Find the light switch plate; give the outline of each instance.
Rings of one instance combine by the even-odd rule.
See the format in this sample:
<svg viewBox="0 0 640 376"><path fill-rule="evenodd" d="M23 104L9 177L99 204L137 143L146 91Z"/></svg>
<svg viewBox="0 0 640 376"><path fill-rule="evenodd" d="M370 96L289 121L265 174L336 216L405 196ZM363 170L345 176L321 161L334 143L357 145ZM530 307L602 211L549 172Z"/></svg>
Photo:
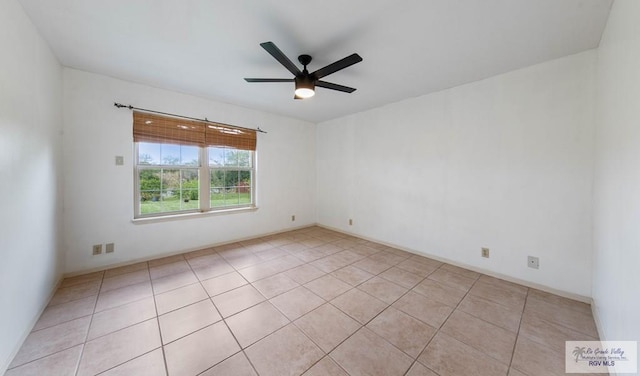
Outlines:
<svg viewBox="0 0 640 376"><path fill-rule="evenodd" d="M117 166L121 166L124 165L124 157L122 156L116 156L115 159L115 163Z"/></svg>

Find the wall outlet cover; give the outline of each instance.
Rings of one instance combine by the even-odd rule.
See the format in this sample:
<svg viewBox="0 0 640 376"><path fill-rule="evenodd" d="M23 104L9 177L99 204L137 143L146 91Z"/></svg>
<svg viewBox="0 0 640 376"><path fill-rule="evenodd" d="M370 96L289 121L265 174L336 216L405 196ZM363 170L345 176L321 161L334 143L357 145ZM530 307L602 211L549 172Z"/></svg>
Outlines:
<svg viewBox="0 0 640 376"><path fill-rule="evenodd" d="M113 253L114 251L115 246L114 243L107 243L105 246L105 253Z"/></svg>
<svg viewBox="0 0 640 376"><path fill-rule="evenodd" d="M102 253L102 244L96 244L98 245L93 245L92 250L92 254L94 255L98 255Z"/></svg>
<svg viewBox="0 0 640 376"><path fill-rule="evenodd" d="M481 248L481 256L485 258L489 258L490 256L490 252L489 248L483 248L485 247Z"/></svg>
<svg viewBox="0 0 640 376"><path fill-rule="evenodd" d="M539 258L537 257L532 256L528 256L528 267L536 269L539 269Z"/></svg>

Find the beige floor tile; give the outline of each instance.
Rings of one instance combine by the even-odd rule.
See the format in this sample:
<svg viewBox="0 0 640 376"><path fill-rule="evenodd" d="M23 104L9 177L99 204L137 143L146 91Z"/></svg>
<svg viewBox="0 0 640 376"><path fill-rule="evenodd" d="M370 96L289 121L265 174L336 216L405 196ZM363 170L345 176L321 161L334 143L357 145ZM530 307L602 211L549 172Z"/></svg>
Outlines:
<svg viewBox="0 0 640 376"><path fill-rule="evenodd" d="M532 301L543 301L550 304L567 309L581 312L587 314L591 314L591 307L589 304L555 295L540 290L534 289L529 289L528 299Z"/></svg>
<svg viewBox="0 0 640 376"><path fill-rule="evenodd" d="M184 258L188 261L193 258L210 255L218 253L215 248L206 248L194 251L193 251L186 253L183 254Z"/></svg>
<svg viewBox="0 0 640 376"><path fill-rule="evenodd" d="M285 250L289 252L293 252L293 253L301 251L307 249L308 247L300 243L296 242L290 242L292 243L285 244L280 246L280 248Z"/></svg>
<svg viewBox="0 0 640 376"><path fill-rule="evenodd" d="M167 367L169 375L189 376L201 373L241 350L226 325L222 322L214 324L171 343L165 346L165 355Z"/></svg>
<svg viewBox="0 0 640 376"><path fill-rule="evenodd" d="M298 258L304 262L308 263L325 257L329 255L327 252L321 249L313 248L309 249L307 249L294 253L293 254Z"/></svg>
<svg viewBox="0 0 640 376"><path fill-rule="evenodd" d="M245 310L226 319L227 324L243 349L281 328L291 322L269 302L263 302L255 306Z"/></svg>
<svg viewBox="0 0 640 376"><path fill-rule="evenodd" d="M567 305L556 304L550 301L533 298L528 298L525 307L525 311L547 321L558 323L564 326L592 337L598 337L597 329L591 313L565 306Z"/></svg>
<svg viewBox="0 0 640 376"><path fill-rule="evenodd" d="M282 312L291 320L294 320L311 311L324 303L325 301L304 287L300 286L300 287L293 289L274 298L270 299L271 303Z"/></svg>
<svg viewBox="0 0 640 376"><path fill-rule="evenodd" d="M376 277L370 279L359 286L357 288L389 304L393 303L409 290L408 288L400 286L387 280L376 276Z"/></svg>
<svg viewBox="0 0 640 376"><path fill-rule="evenodd" d="M146 297L152 296L152 290L150 281L140 283L101 293L98 297L96 305L95 312L99 312L108 309L112 308L142 299Z"/></svg>
<svg viewBox="0 0 640 376"><path fill-rule="evenodd" d="M385 339L413 358L415 359L424 349L427 344L436 333L436 329L392 307L389 307L379 315L369 322L366 327Z"/></svg>
<svg viewBox="0 0 640 376"><path fill-rule="evenodd" d="M178 273L159 278L152 281L153 292L155 295L163 293L177 288L186 286L198 282L198 280L195 275L192 271L185 271L187 272Z"/></svg>
<svg viewBox="0 0 640 376"><path fill-rule="evenodd" d="M197 302L209 298L209 297L203 287L198 283L197 283L169 291L155 296L156 306L158 314L161 315L171 311Z"/></svg>
<svg viewBox="0 0 640 376"><path fill-rule="evenodd" d="M386 270L392 267L392 265L376 261L369 258L366 258L354 263L353 266L354 266L372 274L376 275L381 273Z"/></svg>
<svg viewBox="0 0 640 376"><path fill-rule="evenodd" d="M8 376L31 376L54 375L75 375L82 351L83 345L78 345L68 349L31 362L15 368L10 369L3 375Z"/></svg>
<svg viewBox="0 0 640 376"><path fill-rule="evenodd" d="M166 376L166 371L162 349L156 349L109 370L99 375L101 376Z"/></svg>
<svg viewBox="0 0 640 376"><path fill-rule="evenodd" d="M256 343L244 351L261 376L289 376L300 375L308 369L315 363L324 356L324 353L297 328L292 323Z"/></svg>
<svg viewBox="0 0 640 376"><path fill-rule="evenodd" d="M209 254L197 256L195 257L191 257L187 259L188 264L194 269L207 266L222 261L224 261L222 257L216 253L209 253Z"/></svg>
<svg viewBox="0 0 640 376"><path fill-rule="evenodd" d="M407 373L406 376L438 376L437 374L418 362L415 362L411 368Z"/></svg>
<svg viewBox="0 0 640 376"><path fill-rule="evenodd" d="M515 344L517 334L460 311L454 311L440 331L457 340L471 346L506 365L509 365Z"/></svg>
<svg viewBox="0 0 640 376"><path fill-rule="evenodd" d="M266 261L275 259L289 254L288 252L282 249L278 248L271 248L264 250L255 252L255 255L259 257L261 260Z"/></svg>
<svg viewBox="0 0 640 376"><path fill-rule="evenodd" d="M89 297L57 305L47 307L42 314L32 330L38 330L53 326L61 323L92 314L94 309L97 297L98 296L89 296Z"/></svg>
<svg viewBox="0 0 640 376"><path fill-rule="evenodd" d="M9 366L11 368L19 366L32 361L75 346L83 343L86 337L91 317L87 316L44 329L32 332L28 335L20 349Z"/></svg>
<svg viewBox="0 0 640 376"><path fill-rule="evenodd" d="M437 270L438 266L416 262L416 259L410 258L396 265L397 267L422 277L426 277L432 273Z"/></svg>
<svg viewBox="0 0 640 376"><path fill-rule="evenodd" d="M246 285L213 297L212 300L222 315L225 318L257 304L265 300L265 299L252 285Z"/></svg>
<svg viewBox="0 0 640 376"><path fill-rule="evenodd" d="M384 251L382 251L368 257L370 258L370 259L392 265L395 265L403 261L408 257L404 256L400 256Z"/></svg>
<svg viewBox="0 0 640 376"><path fill-rule="evenodd" d="M526 310L523 315L519 331L519 335L545 346L555 349L558 351L564 351L565 347L565 341L571 340L576 341L594 341L598 339L566 327L560 324L544 320Z"/></svg>
<svg viewBox="0 0 640 376"><path fill-rule="evenodd" d="M141 300L120 306L94 314L89 331L88 340L90 340L147 320L156 317L156 312L154 300L151 296Z"/></svg>
<svg viewBox="0 0 640 376"><path fill-rule="evenodd" d="M150 279L149 272L145 269L140 270L115 276L114 277L104 278L100 291L101 292L105 292L132 285L151 280Z"/></svg>
<svg viewBox="0 0 640 376"><path fill-rule="evenodd" d="M142 270L148 270L148 262L140 262L134 264L126 265L106 270L104 274L104 278L109 278L117 276L123 274L134 272Z"/></svg>
<svg viewBox="0 0 640 376"><path fill-rule="evenodd" d="M452 307L456 307L466 294L466 292L440 283L430 279L426 279L413 288L413 291L425 296L426 297L448 305Z"/></svg>
<svg viewBox="0 0 640 376"><path fill-rule="evenodd" d="M306 372L302 376L349 376L349 375L327 355L318 362Z"/></svg>
<svg viewBox="0 0 640 376"><path fill-rule="evenodd" d="M517 332L520 324L520 320L522 315L522 311L511 308L471 295L467 295L462 301L457 309L482 319L505 329L515 332Z"/></svg>
<svg viewBox="0 0 640 376"><path fill-rule="evenodd" d="M479 282L498 286L502 288L508 289L518 293L525 294L529 291L529 288L521 285L497 278L485 275L481 275L477 282Z"/></svg>
<svg viewBox="0 0 640 376"><path fill-rule="evenodd" d="M64 288L60 288L56 291L49 304L49 306L65 303L98 294L101 284L101 280L97 280L79 284Z"/></svg>
<svg viewBox="0 0 640 376"><path fill-rule="evenodd" d="M408 288L412 288L416 285L424 278L400 268L396 267L392 267L379 275L381 277L397 284L404 287Z"/></svg>
<svg viewBox="0 0 640 376"><path fill-rule="evenodd" d="M61 282L60 287L62 288L74 286L91 282L98 282L102 280L104 275L103 271L92 273L77 276L73 277L66 278Z"/></svg>
<svg viewBox="0 0 640 376"><path fill-rule="evenodd" d="M350 249L354 252L366 257L371 256L379 252L381 252L380 251L374 248L368 246L364 244L356 244Z"/></svg>
<svg viewBox="0 0 640 376"><path fill-rule="evenodd" d="M466 277L474 279L478 279L481 275L481 274L471 270L445 263L440 268L440 269L455 273L463 276Z"/></svg>
<svg viewBox="0 0 640 376"><path fill-rule="evenodd" d="M226 292L245 285L249 283L237 272L232 272L226 274L203 281L202 280L202 284L208 294L212 297Z"/></svg>
<svg viewBox="0 0 640 376"><path fill-rule="evenodd" d="M354 261L349 261L339 257L339 254L332 254L334 255L327 256L323 258L313 261L309 265L316 267L326 273L329 273L341 268L352 263Z"/></svg>
<svg viewBox="0 0 640 376"><path fill-rule="evenodd" d="M509 371L508 376L529 376L513 368L510 368Z"/></svg>
<svg viewBox="0 0 640 376"><path fill-rule="evenodd" d="M527 339L527 338L520 336L517 341L511 365L511 367L528 375L565 375L565 352L555 350Z"/></svg>
<svg viewBox="0 0 640 376"><path fill-rule="evenodd" d="M459 274L455 273L442 269L438 269L429 275L427 278L441 283L461 290L465 292L469 290L474 283L475 279L466 277Z"/></svg>
<svg viewBox="0 0 640 376"><path fill-rule="evenodd" d="M514 309L521 310L523 309L527 295L524 293L515 291L512 289L496 284L486 283L482 281L479 281L470 289L469 294L480 297L485 299Z"/></svg>
<svg viewBox="0 0 640 376"><path fill-rule="evenodd" d="M177 262L185 260L184 255L180 254L176 255L168 256L148 261L148 264L149 268Z"/></svg>
<svg viewBox="0 0 640 376"><path fill-rule="evenodd" d="M228 263L236 269L240 269L255 265L265 261L256 255L252 253L236 255L222 255Z"/></svg>
<svg viewBox="0 0 640 376"><path fill-rule="evenodd" d="M257 376L257 374L243 352L240 352L204 372L199 376L231 376L229 375L238 376Z"/></svg>
<svg viewBox="0 0 640 376"><path fill-rule="evenodd" d="M330 274L333 276L351 285L352 286L356 286L360 284L373 277L374 275L359 268L350 265L335 271Z"/></svg>
<svg viewBox="0 0 640 376"><path fill-rule="evenodd" d="M306 284L304 286L319 296L326 300L330 300L338 296L351 289L352 287L346 283L330 275L324 275L324 276L314 280Z"/></svg>
<svg viewBox="0 0 640 376"><path fill-rule="evenodd" d="M160 335L156 318L137 324L119 331L114 332L86 343L78 370L78 376L93 375L102 372L155 349L161 347Z"/></svg>
<svg viewBox="0 0 640 376"><path fill-rule="evenodd" d="M331 301L332 304L359 322L364 325L388 306L388 304L358 289L353 289Z"/></svg>
<svg viewBox="0 0 640 376"><path fill-rule="evenodd" d="M438 328L441 326L453 310L453 308L434 300L425 297L412 291L410 291L392 305L394 307L412 316L433 327Z"/></svg>
<svg viewBox="0 0 640 376"><path fill-rule="evenodd" d="M324 304L295 321L295 325L299 328L325 352L330 352L340 343L360 328L361 324L351 318L330 304Z"/></svg>
<svg viewBox="0 0 640 376"><path fill-rule="evenodd" d="M483 353L443 333L438 333L429 344L418 360L422 364L433 370L438 374L442 376L472 375L477 376L494 376L507 375L508 366L498 362L487 356Z"/></svg>
<svg viewBox="0 0 640 376"><path fill-rule="evenodd" d="M299 284L290 278L285 275L285 273L282 273L257 281L252 284L260 293L268 299L270 299L276 296L293 289L299 286Z"/></svg>
<svg viewBox="0 0 640 376"><path fill-rule="evenodd" d="M265 263L251 266L238 270L238 271L248 282L252 283L259 280L272 276L281 272L273 265Z"/></svg>
<svg viewBox="0 0 640 376"><path fill-rule="evenodd" d="M375 375L385 376L404 375L410 367L413 361L410 357L399 350L377 335L367 328L362 328L352 336L345 341L330 353L331 358L351 375Z"/></svg>
<svg viewBox="0 0 640 376"><path fill-rule="evenodd" d="M284 274L299 284L305 284L326 274L325 272L309 264L306 264L287 271Z"/></svg>
<svg viewBox="0 0 640 376"><path fill-rule="evenodd" d="M191 271L189 264L182 258L177 261L154 266L150 265L152 264L151 260L149 263L150 267L149 268L151 279L155 279L165 277L169 275Z"/></svg>
<svg viewBox="0 0 640 376"><path fill-rule="evenodd" d="M202 281L209 279L229 273L234 271L234 268L228 263L224 260L219 260L214 263L204 266L192 268L197 277Z"/></svg>
<svg viewBox="0 0 640 376"><path fill-rule="evenodd" d="M268 374L347 375L347 371L331 358L350 346L357 348L348 356L352 373L394 374L394 353L420 360L407 362L401 374L412 376L505 374L523 376L563 374L565 340L595 340L597 335L589 305L359 238L313 226L294 231L238 242L65 279L15 358L7 375L63 373L73 375L79 363L83 363L80 375L92 367L103 370L105 375L163 375L168 363L172 375L247 375ZM149 340L140 335L123 345L112 345L127 333L137 330L148 321L155 322L155 336L166 343L167 362L161 344L149 350L135 344ZM367 353L358 359L357 351ZM83 348L88 356L78 355Z"/></svg>
<svg viewBox="0 0 640 376"><path fill-rule="evenodd" d="M211 300L207 299L170 312L158 317L163 345L169 343L221 320L222 319Z"/></svg>

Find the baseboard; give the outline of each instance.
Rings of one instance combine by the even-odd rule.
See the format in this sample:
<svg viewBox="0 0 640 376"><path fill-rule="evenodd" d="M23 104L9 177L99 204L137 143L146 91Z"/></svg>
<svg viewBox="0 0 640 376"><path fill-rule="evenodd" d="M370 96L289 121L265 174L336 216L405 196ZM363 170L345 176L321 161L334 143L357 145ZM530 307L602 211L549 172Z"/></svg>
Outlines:
<svg viewBox="0 0 640 376"><path fill-rule="evenodd" d="M500 273L455 261L435 255L407 248L396 244L390 243L377 239L364 236L321 224L315 224L319 227L378 243L414 254L430 258L442 262L470 270L507 281L543 291L585 303L591 304L591 298L581 295L560 290L547 286L524 280Z"/></svg>
<svg viewBox="0 0 640 376"><path fill-rule="evenodd" d="M17 354L39 319L44 311L47 307L61 284L64 276L60 275L57 281L54 285L48 297L45 302L41 307L37 314L33 316L30 323L18 342L12 352L6 360L5 363L0 366L0 374L4 375L14 358Z"/></svg>
<svg viewBox="0 0 640 376"><path fill-rule="evenodd" d="M131 265L136 263L145 262L157 259L186 253L194 251L213 247L217 247L238 242L251 240L267 236L270 236L306 228L316 226L313 222L312 224L308 224L256 235L236 239L228 241L221 242L183 249L178 251L165 253L148 257L135 259L126 261L78 271L64 273L64 278L67 278L90 273L97 272L114 268Z"/></svg>

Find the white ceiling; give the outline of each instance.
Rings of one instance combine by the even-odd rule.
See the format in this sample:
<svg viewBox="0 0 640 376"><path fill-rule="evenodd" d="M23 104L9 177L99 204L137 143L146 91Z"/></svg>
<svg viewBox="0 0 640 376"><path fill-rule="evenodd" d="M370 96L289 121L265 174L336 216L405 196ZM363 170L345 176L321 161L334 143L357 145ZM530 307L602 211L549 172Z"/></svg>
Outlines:
<svg viewBox="0 0 640 376"><path fill-rule="evenodd" d="M597 47L607 19L612 0L329 0L303 1L267 0L19 0L63 65L123 79L315 122L324 121L389 103L470 82L541 62ZM308 70L313 71L355 52L361 55L364 61L327 77L323 80L357 88L356 92L349 94L318 88L313 99L293 100L293 83L246 83L242 77L291 78L291 74L258 45L271 40L295 63L299 54L308 53L314 58Z"/></svg>

